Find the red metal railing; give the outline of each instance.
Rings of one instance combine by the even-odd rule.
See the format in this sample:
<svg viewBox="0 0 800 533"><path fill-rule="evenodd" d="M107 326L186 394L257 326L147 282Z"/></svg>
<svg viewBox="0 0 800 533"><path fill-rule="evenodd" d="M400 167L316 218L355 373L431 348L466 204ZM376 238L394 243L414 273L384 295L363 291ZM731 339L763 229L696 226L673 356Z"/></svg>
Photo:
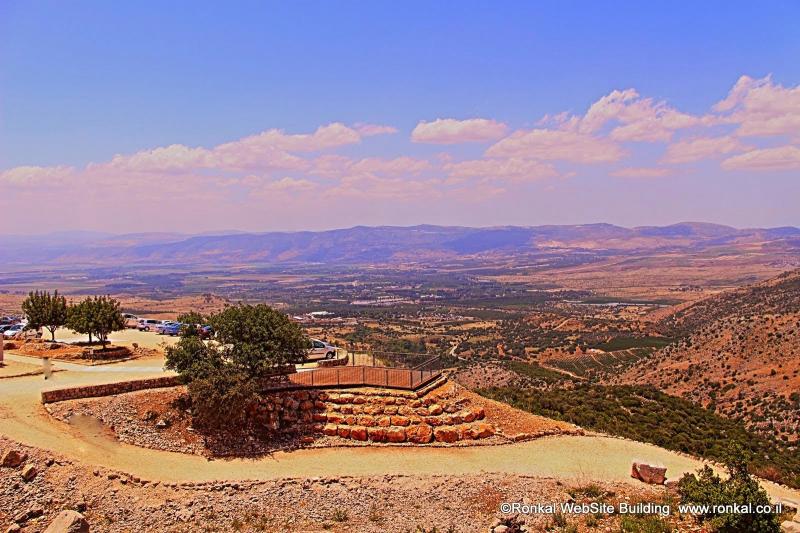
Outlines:
<svg viewBox="0 0 800 533"><path fill-rule="evenodd" d="M411 390L415 390L428 383L440 375L442 371L438 366L439 357L437 356L414 368L397 368L370 366L349 366L324 368L302 371L285 376L286 380L268 385L269 388L334 387L351 386L371 386Z"/></svg>

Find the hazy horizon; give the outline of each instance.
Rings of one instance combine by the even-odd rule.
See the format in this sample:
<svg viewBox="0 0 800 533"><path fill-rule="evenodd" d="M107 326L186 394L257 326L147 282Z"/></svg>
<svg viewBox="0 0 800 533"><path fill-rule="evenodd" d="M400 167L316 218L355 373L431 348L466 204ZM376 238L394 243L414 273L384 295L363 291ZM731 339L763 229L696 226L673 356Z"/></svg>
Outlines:
<svg viewBox="0 0 800 533"><path fill-rule="evenodd" d="M247 232L319 230L365 225L523 226L607 222L626 227L700 220L740 227L800 226L800 136L800 35L792 22L800 17L800 5L667 5L542 5L471 6L457 11L445 5L315 5L314 10L291 4L218 6L174 3L154 4L99 6L93 3L7 2L0 5L0 233L26 234L68 230L101 230L117 234L158 231L196 233L234 227Z"/></svg>
<svg viewBox="0 0 800 533"><path fill-rule="evenodd" d="M113 237L140 234L157 234L184 236L184 237L244 234L289 233L300 233L304 232L319 233L333 231L345 231L361 227L368 228L395 228L408 229L425 226L436 227L448 227L470 229L519 228L531 228L552 226L561 227L595 226L606 225L627 229L645 228L650 227L660 228L690 224L730 227L735 230L792 228L800 229L800 225L764 226L739 226L694 220L682 220L666 224L644 224L633 226L626 226L599 221L574 224L495 225L474 225L434 224L423 222L416 224L398 224L368 225L360 224L348 226L341 226L322 229L266 230L254 230L250 231L232 228L200 231L196 232L163 231L123 232L109 232L97 230L80 229L68 230L55 230L46 232L30 233L0 233L0 237L29 237L59 235L89 234L104 235Z"/></svg>

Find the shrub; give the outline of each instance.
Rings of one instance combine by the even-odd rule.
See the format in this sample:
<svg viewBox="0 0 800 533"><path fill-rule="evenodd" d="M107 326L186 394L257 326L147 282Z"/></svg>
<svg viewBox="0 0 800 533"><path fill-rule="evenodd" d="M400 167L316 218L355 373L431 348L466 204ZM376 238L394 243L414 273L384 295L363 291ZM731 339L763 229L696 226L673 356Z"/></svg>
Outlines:
<svg viewBox="0 0 800 533"><path fill-rule="evenodd" d="M230 427L234 428L243 426L246 421L247 408L257 397L257 391L254 381L246 378L246 376L219 368L200 378L192 380L187 388L192 402L193 423L201 427L212 428Z"/></svg>
<svg viewBox="0 0 800 533"><path fill-rule="evenodd" d="M726 464L728 478L723 480L707 465L696 474L685 474L679 482L679 491L681 503L686 504L717 506L734 504L755 506L771 504L766 492L748 472L747 464L748 454L740 446L733 446L727 457ZM697 516L698 520L708 524L714 531L731 532L780 533L781 529L779 516L774 513L724 513L710 508L708 512Z"/></svg>

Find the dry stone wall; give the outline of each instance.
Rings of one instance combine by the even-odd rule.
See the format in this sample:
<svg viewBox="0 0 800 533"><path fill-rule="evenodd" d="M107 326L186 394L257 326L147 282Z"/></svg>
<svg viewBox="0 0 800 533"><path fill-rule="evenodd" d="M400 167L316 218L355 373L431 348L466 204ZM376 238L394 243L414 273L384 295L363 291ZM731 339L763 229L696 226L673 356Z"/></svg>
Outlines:
<svg viewBox="0 0 800 533"><path fill-rule="evenodd" d="M485 414L482 408L469 406L467 400L440 398L429 396L418 398L416 394L410 392L373 389L364 389L345 392L325 390L300 390L269 394L258 404L251 407L251 423L276 431L309 434L320 434L358 441L397 443L426 444L434 442L453 443L457 441L487 438L495 434L495 428L484 420Z"/></svg>
<svg viewBox="0 0 800 533"><path fill-rule="evenodd" d="M177 376L166 376L157 378L127 381L123 382L58 389L47 391L42 391L41 396L43 404L75 399L107 396L148 389L178 386L179 384Z"/></svg>

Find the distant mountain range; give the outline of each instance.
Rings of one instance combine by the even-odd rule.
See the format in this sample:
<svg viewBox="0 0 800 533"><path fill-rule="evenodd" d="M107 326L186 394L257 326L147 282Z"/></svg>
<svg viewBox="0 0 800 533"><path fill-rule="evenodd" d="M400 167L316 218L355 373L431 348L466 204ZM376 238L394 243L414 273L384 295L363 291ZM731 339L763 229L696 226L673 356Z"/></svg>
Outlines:
<svg viewBox="0 0 800 533"><path fill-rule="evenodd" d="M553 225L526 227L509 226L482 228L424 225L408 227L358 227L325 231L248 233L233 231L192 235L173 233L143 233L119 235L91 232L64 232L32 236L0 236L0 269L36 265L60 266L79 265L186 265L281 264L313 263L346 264L426 262L470 258L506 257L584 251L600 254L630 254L674 251L697 252L712 249L752 251L779 251L800 252L800 229L792 227L741 229L709 223L686 222L667 226L647 226L626 228L609 224Z"/></svg>

